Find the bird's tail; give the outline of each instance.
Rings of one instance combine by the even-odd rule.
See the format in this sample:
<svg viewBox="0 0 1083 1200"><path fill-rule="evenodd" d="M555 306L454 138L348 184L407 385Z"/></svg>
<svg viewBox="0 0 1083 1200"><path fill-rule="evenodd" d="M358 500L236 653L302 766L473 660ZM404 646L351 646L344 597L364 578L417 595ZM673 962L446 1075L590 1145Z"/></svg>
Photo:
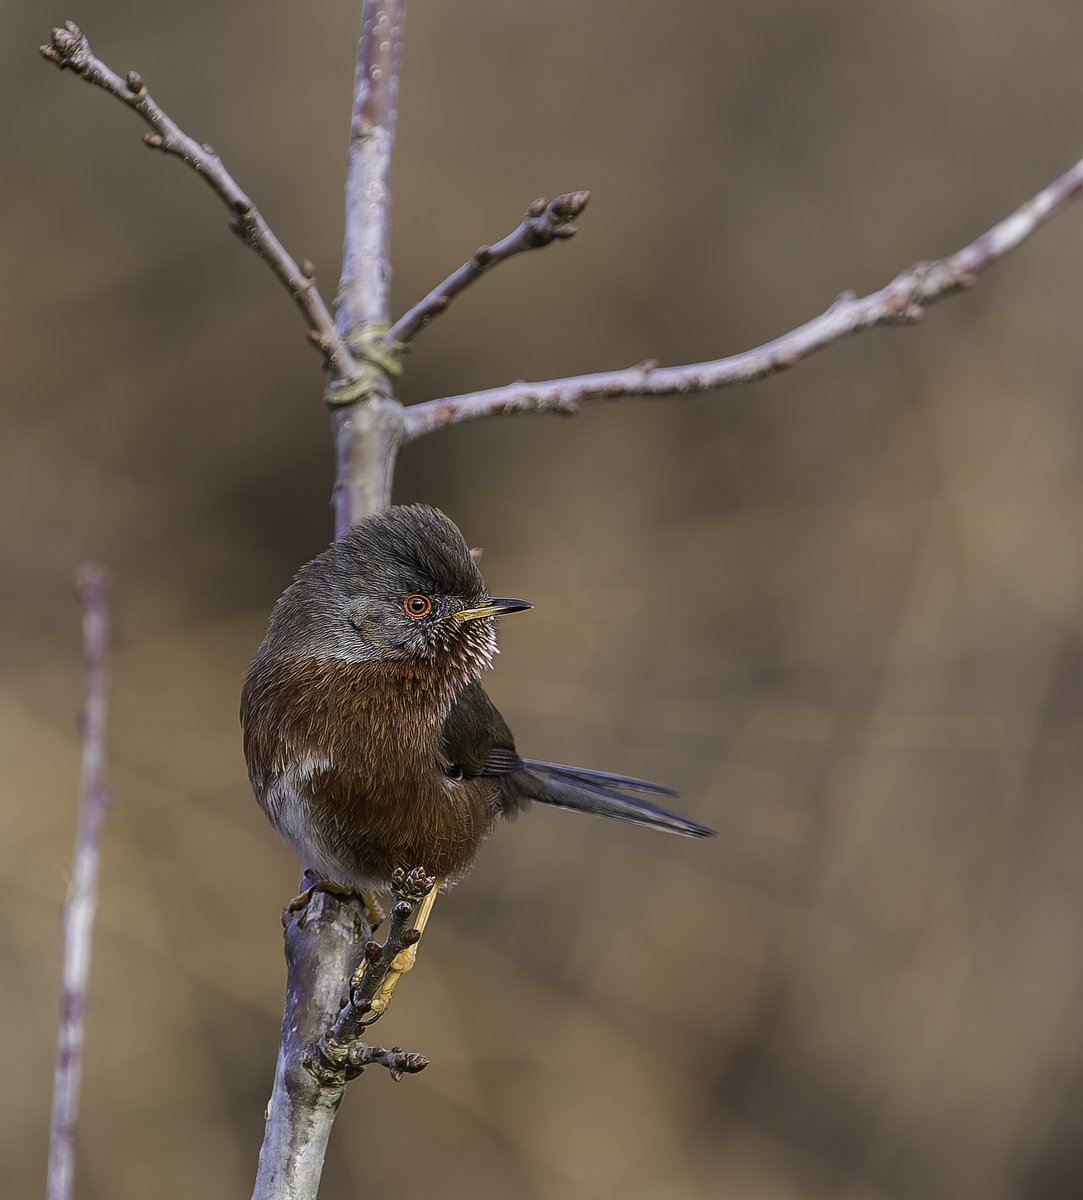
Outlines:
<svg viewBox="0 0 1083 1200"><path fill-rule="evenodd" d="M716 831L673 813L649 801L624 794L629 791L661 796L676 796L672 790L643 780L611 773L533 760L523 760L523 768L516 772L516 784L529 798L547 804L616 819L685 836L699 838L716 836Z"/></svg>

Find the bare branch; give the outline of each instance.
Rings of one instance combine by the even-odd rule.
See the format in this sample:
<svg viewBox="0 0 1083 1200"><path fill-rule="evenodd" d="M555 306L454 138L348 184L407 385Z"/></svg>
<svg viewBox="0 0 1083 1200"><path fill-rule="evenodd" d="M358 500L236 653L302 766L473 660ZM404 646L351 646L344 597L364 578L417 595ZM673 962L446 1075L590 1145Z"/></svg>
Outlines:
<svg viewBox="0 0 1083 1200"><path fill-rule="evenodd" d="M284 913L287 978L285 1001L273 1090L266 1111L265 1127L252 1200L316 1200L326 1149L343 1090L324 1089L308 1067L311 1045L323 1036L336 1017L370 932L360 900L344 901L318 890L301 909Z"/></svg>
<svg viewBox="0 0 1083 1200"><path fill-rule="evenodd" d="M804 358L851 335L882 325L912 324L923 318L925 307L972 285L980 273L1008 253L1069 204L1083 188L1083 159L1012 214L950 257L913 266L880 290L860 298L844 292L823 314L762 346L723 359L674 367L659 367L653 360L626 369L534 383L520 383L428 402L406 409L406 441L457 423L513 413L544 412L574 414L582 405L632 397L658 397L702 393L750 383L793 366Z"/></svg>
<svg viewBox="0 0 1083 1200"><path fill-rule="evenodd" d="M42 55L61 69L70 69L117 98L140 115L153 131L144 136L146 146L180 158L208 183L232 212L231 228L265 260L290 294L307 321L310 341L321 351L333 381L353 382L359 374L358 367L335 327L331 314L316 286L312 265L306 260L300 266L287 252L247 194L239 187L211 146L199 143L184 133L150 96L139 73L131 70L123 79L95 57L83 32L70 20L61 28L53 29L50 43L39 48Z"/></svg>
<svg viewBox="0 0 1083 1200"><path fill-rule="evenodd" d="M492 267L519 253L549 245L552 241L571 238L578 231L574 222L586 206L590 197L589 191L583 190L558 196L546 205L545 199L537 199L531 204L519 225L514 231L496 243L479 247L469 259L394 323L388 332L387 340L397 346L404 346L437 315L446 310L451 300Z"/></svg>
<svg viewBox="0 0 1083 1200"><path fill-rule="evenodd" d="M346 216L342 270L336 302L336 314L340 336L351 342L376 326L382 336L389 322L389 298L390 273L389 249L390 171L397 105L399 67L405 6L404 0L364 0L356 69L346 184Z"/></svg>
<svg viewBox="0 0 1083 1200"><path fill-rule="evenodd" d="M104 780L108 674L107 658L109 638L108 605L108 576L101 567L87 564L76 574L76 588L83 608L82 625L86 667L86 695L82 718L82 753L78 823L70 884L64 910L64 942L61 1003L50 1134L47 1188L47 1200L68 1200L72 1196L85 1016L102 833L109 799Z"/></svg>

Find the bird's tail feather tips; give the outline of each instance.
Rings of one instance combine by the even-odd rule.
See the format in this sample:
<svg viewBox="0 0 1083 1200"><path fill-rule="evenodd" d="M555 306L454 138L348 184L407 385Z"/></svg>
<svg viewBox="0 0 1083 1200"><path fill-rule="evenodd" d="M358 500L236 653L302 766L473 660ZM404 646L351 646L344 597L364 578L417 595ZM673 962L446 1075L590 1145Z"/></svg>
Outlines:
<svg viewBox="0 0 1083 1200"><path fill-rule="evenodd" d="M700 838L716 836L716 831L667 810L649 801L624 794L620 789L634 790L657 795L676 795L670 790L645 781L609 773L525 759L522 784L531 797L543 803L624 821L685 836Z"/></svg>

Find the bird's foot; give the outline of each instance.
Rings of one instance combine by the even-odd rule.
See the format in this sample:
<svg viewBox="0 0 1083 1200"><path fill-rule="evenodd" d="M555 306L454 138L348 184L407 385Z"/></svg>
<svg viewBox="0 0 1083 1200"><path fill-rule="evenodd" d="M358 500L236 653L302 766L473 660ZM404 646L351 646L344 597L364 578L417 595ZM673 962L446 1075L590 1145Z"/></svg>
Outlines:
<svg viewBox="0 0 1083 1200"><path fill-rule="evenodd" d="M317 878L314 883L290 900L286 907L286 911L290 913L300 911L306 907L314 894L321 892L339 897L343 899L352 899L358 897L359 893L356 889L336 883L330 880ZM365 904L365 893L360 893L362 901ZM307 879L313 876L306 872ZM366 903L366 915L369 910Z"/></svg>
<svg viewBox="0 0 1083 1200"><path fill-rule="evenodd" d="M390 911L387 933L383 944L371 940L366 946L364 959L351 980L350 998L353 1006L364 1008L368 1015L363 1023L372 1024L386 1010L402 976L412 969L416 961L416 948L429 918L437 894L436 879L419 868L408 872L398 868L392 875L391 890L395 899Z"/></svg>

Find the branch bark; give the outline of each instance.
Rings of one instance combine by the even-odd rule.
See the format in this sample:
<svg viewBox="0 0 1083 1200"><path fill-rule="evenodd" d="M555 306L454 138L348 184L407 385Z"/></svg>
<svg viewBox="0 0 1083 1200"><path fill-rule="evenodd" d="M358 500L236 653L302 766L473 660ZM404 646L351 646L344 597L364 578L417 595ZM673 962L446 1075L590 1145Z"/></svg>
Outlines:
<svg viewBox="0 0 1083 1200"><path fill-rule="evenodd" d="M84 1027L102 835L109 799L104 780L108 679L108 576L100 566L86 565L76 575L76 589L82 605L82 627L86 666L86 694L82 717L82 749L79 812L71 879L64 909L64 942L60 1015L50 1131L47 1188L47 1200L70 1200L73 1189Z"/></svg>
<svg viewBox="0 0 1083 1200"><path fill-rule="evenodd" d="M812 354L847 337L878 326L917 323L930 304L972 286L977 276L1020 244L1075 199L1083 187L1083 159L1014 212L953 255L909 268L880 290L860 298L845 292L820 316L756 348L726 358L682 366L661 367L651 360L625 369L533 383L519 383L422 403L405 410L405 439L409 441L454 424L515 413L548 412L573 415L584 405L633 397L662 397L703 393L754 382L791 367Z"/></svg>

